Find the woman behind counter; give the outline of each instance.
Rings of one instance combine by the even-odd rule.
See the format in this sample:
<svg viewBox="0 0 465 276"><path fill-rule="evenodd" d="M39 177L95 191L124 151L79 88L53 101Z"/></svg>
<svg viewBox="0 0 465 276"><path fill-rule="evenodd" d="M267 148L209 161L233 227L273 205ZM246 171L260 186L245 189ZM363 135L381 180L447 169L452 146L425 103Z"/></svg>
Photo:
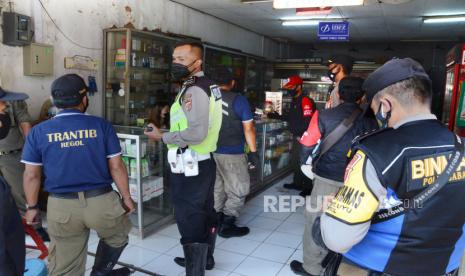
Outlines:
<svg viewBox="0 0 465 276"><path fill-rule="evenodd" d="M169 129L170 125L169 114L170 108L168 103L166 102L160 102L158 103L157 103L153 106L148 108L147 112L148 122L154 124L157 128L162 129Z"/></svg>

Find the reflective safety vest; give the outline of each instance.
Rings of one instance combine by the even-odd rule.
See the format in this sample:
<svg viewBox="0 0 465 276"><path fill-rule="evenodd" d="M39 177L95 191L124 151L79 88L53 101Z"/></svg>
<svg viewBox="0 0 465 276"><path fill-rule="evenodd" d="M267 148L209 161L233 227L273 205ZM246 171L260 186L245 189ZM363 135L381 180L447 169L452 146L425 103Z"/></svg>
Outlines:
<svg viewBox="0 0 465 276"><path fill-rule="evenodd" d="M191 150L193 150L199 154L207 154L215 151L217 147L217 143L222 121L222 107L221 92L218 86L214 84L211 80L206 77L195 77L195 76L184 82L181 90L178 94L175 101L171 107L170 112L170 132L177 132L185 130L189 127L187 118L182 108L182 97L189 87L194 86L200 87L209 97L209 120L208 133L205 139L200 144L192 145L188 145ZM173 144L168 144L168 148L175 148L178 146Z"/></svg>

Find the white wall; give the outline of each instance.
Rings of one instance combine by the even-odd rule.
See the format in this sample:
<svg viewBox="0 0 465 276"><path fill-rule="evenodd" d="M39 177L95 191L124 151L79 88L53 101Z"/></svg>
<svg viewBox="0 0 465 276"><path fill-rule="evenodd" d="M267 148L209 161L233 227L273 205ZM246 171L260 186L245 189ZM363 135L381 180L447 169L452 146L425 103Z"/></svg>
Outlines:
<svg viewBox="0 0 465 276"><path fill-rule="evenodd" d="M64 69L64 57L78 55L90 56L101 61L103 54L102 49L102 30L113 26L122 27L130 21L138 30L147 27L150 31L159 28L164 32L169 32L199 37L204 41L242 50L248 53L275 59L279 54L279 46L276 42L257 34L227 23L218 19L198 12L167 0L41 0L54 20L67 36L82 46L95 49L85 49L70 42L60 33L45 13L38 0L9 0L14 2L14 11L22 14L29 15L33 18L36 42L54 45L54 76L44 77L28 77L23 75L23 68L22 47L12 47L0 44L0 76L3 88L16 91L24 92L30 95L28 102L30 112L35 118L38 114L42 103L50 94L49 90L51 82L57 77L65 73L76 72L87 78L89 74L96 75L99 92L91 99L90 113L102 116L102 67L96 72L69 70ZM0 0L0 4L3 2L3 11L8 10L6 2Z"/></svg>

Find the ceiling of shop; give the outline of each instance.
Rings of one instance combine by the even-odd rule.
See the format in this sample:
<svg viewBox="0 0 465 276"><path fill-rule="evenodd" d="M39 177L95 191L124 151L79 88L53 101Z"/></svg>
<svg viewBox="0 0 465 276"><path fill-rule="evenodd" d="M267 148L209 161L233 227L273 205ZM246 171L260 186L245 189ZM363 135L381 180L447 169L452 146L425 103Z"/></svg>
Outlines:
<svg viewBox="0 0 465 276"><path fill-rule="evenodd" d="M330 16L345 17L350 23L350 42L387 42L410 41L450 41L465 40L465 22L459 23L424 24L421 16L460 14L465 14L465 0L414 0L408 1L402 0L365 0L365 6L358 6L334 8ZM301 43L317 42L317 26L305 26L293 27L281 25L281 18L295 15L295 9L279 10L274 10L271 2L263 3L245 4L238 0L172 0L211 15L212 15L256 32L270 37L283 39ZM408 2L401 4L386 4L389 2Z"/></svg>

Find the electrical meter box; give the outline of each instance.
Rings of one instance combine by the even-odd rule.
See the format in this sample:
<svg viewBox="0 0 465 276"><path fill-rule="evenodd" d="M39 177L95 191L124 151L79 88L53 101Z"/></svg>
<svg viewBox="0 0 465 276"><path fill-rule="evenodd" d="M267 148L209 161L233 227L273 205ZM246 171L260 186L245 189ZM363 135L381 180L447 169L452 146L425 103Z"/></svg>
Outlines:
<svg viewBox="0 0 465 276"><path fill-rule="evenodd" d="M32 30L31 17L24 15L19 14L12 12L5 12L2 14L3 20L3 25L2 23L3 33L3 43L10 46L18 46L27 45L31 43L33 30Z"/></svg>
<svg viewBox="0 0 465 276"><path fill-rule="evenodd" d="M44 76L53 74L53 46L44 44L32 43L23 48L23 57L24 75L29 76Z"/></svg>

